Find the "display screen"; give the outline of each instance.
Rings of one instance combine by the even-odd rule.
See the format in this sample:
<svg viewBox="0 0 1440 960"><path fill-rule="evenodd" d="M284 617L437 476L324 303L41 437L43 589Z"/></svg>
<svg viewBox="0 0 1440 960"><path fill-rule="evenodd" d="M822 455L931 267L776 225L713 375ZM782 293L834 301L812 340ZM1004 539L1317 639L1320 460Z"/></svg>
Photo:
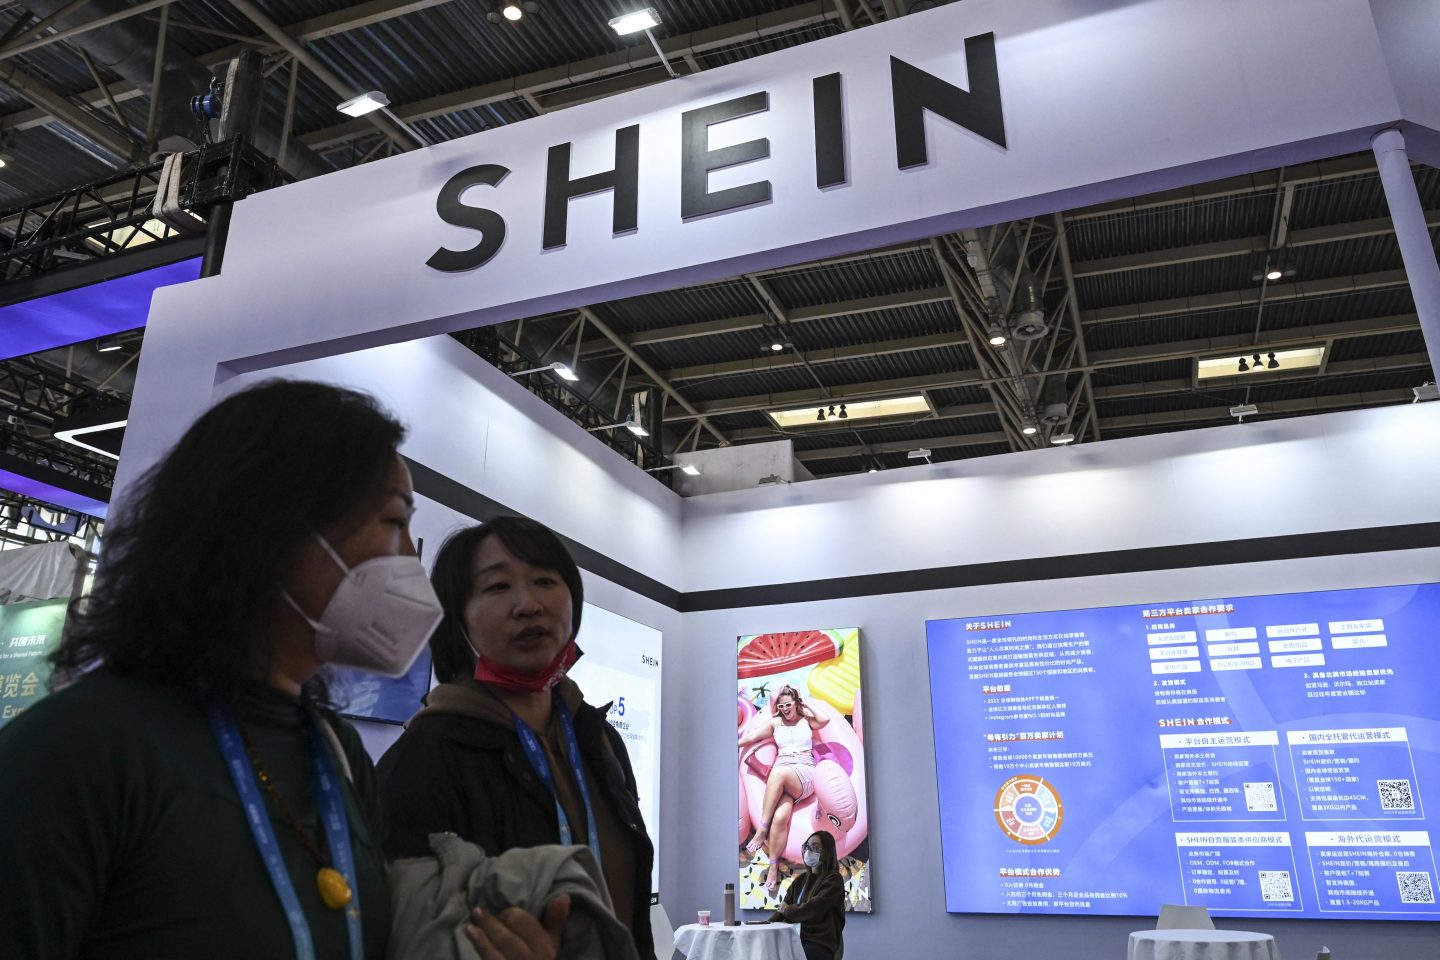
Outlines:
<svg viewBox="0 0 1440 960"><path fill-rule="evenodd" d="M1440 695L1435 694L1440 640L1440 583L1268 596L1175 600L1139 605L929 621L927 629L947 907L950 912L1155 915L1163 903L1197 905L1221 916L1436 920L1437 871L1429 815L1440 828Z"/></svg>

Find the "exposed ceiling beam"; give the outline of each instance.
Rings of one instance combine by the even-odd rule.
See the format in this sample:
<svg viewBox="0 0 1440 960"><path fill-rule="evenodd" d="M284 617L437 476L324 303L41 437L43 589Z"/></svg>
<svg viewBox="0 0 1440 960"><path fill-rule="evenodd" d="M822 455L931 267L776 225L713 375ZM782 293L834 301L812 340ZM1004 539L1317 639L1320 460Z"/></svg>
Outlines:
<svg viewBox="0 0 1440 960"><path fill-rule="evenodd" d="M123 10L96 18L95 20L26 41L13 44L0 50L0 59L5 59L31 52L36 49L81 35L89 31L94 30L175 2L177 0L145 0Z"/></svg>
<svg viewBox="0 0 1440 960"><path fill-rule="evenodd" d="M1261 292L1259 285L1245 289L1123 305L1082 311L1082 321L1087 324L1126 321L1162 316L1237 307L1258 306ZM1275 284L1266 287L1264 297L1267 304L1277 302L1407 285L1405 270L1400 269L1358 275Z"/></svg>
<svg viewBox="0 0 1440 960"><path fill-rule="evenodd" d="M460 112L527 95L538 95L658 65L660 58L649 45L633 45L615 53L476 86L395 107L393 112L407 123ZM761 39L779 33L836 19L838 15L827 3L809 2L723 25L659 41L667 58L674 59L703 53L749 39ZM314 149L324 149L366 134L365 126L352 120L301 135L300 141Z"/></svg>
<svg viewBox="0 0 1440 960"><path fill-rule="evenodd" d="M1263 252L1268 249L1268 237L1263 235L1084 261L1072 264L1076 278L1089 277L1128 271L1225 258ZM1341 223L1289 232L1287 246L1291 248L1393 234L1393 221L1388 217ZM1440 227L1440 209L1426 212L1427 225L1432 228Z"/></svg>
<svg viewBox="0 0 1440 960"><path fill-rule="evenodd" d="M728 437L710 422L707 416L697 409L659 374L654 368L629 346L624 344L615 332L589 308L581 308L580 312L585 321L616 343L635 365L648 376L668 397L679 405L682 410L699 420L701 424L723 447L730 444Z"/></svg>
<svg viewBox="0 0 1440 960"><path fill-rule="evenodd" d="M910 306L948 301L948 294L943 286L839 302L787 309L786 315L790 323L800 323ZM623 341L632 346L645 346L700 337L738 333L762 328L772 319L768 313L757 313L734 317L640 331L624 336ZM589 356L607 352L614 348L598 339L582 346L581 356ZM789 357L787 365L799 365Z"/></svg>
<svg viewBox="0 0 1440 960"><path fill-rule="evenodd" d="M1358 320L1286 328L1263 332L1258 339L1251 333L1115 349L1091 353L1091 368L1098 369L1243 351L1266 349L1303 344L1316 344L1331 340L1406 332L1419 329L1418 314L1409 313Z"/></svg>
<svg viewBox="0 0 1440 960"><path fill-rule="evenodd" d="M1371 391L1312 398L1300 398L1280 401L1256 402L1259 412L1257 416L1261 420L1268 415L1282 415L1316 413L1332 410L1403 403L1413 400L1413 392L1409 389ZM1105 418L1105 428L1112 431L1154 426L1158 427L1213 422L1217 423L1230 420L1229 405L1168 412Z"/></svg>
<svg viewBox="0 0 1440 960"><path fill-rule="evenodd" d="M807 349L803 358L812 365L824 364L967 344L964 336L954 332L944 333L831 348ZM666 371L662 374L672 382L746 375L803 366L802 361L790 351L740 360L678 368Z"/></svg>
<svg viewBox="0 0 1440 960"><path fill-rule="evenodd" d="M306 44L442 5L454 0L372 0L283 27L284 32L299 43ZM226 63L247 47L276 48L274 40L266 35L260 35L245 43L235 43L199 57L200 62L211 68Z"/></svg>
<svg viewBox="0 0 1440 960"><path fill-rule="evenodd" d="M835 386L822 393L818 388L700 402L694 405L701 414L714 416L816 405L902 394L963 386L983 386L988 382L977 370L970 370ZM666 422L690 420L693 416L671 410L666 414Z"/></svg>
<svg viewBox="0 0 1440 960"><path fill-rule="evenodd" d="M55 89L17 64L11 62L0 64L0 80L57 120L121 160L133 159L137 152L137 146L131 138L87 112Z"/></svg>
<svg viewBox="0 0 1440 960"><path fill-rule="evenodd" d="M1066 212L1066 219L1070 221L1138 212L1165 206L1218 199L1231 196L1274 191L1279 183L1279 170L1270 170L1222 179L1202 184L1103 203ZM1300 185L1334 179L1376 173L1374 154L1367 152L1350 156L1285 167L1284 182Z"/></svg>
<svg viewBox="0 0 1440 960"><path fill-rule="evenodd" d="M1002 431L966 434L863 445L855 445L799 451L794 456L803 462L837 459L876 454L906 452L917 448L940 449L985 445L1008 444L1008 435Z"/></svg>

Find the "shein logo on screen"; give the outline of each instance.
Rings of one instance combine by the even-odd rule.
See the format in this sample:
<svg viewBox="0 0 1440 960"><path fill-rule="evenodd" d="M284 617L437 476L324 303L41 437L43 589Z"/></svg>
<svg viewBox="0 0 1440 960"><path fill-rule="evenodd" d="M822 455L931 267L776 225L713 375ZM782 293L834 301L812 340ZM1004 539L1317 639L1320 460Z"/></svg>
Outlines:
<svg viewBox="0 0 1440 960"><path fill-rule="evenodd" d="M993 32L965 39L969 89L963 89L891 55L890 66L897 168L904 170L928 163L924 116L928 110L1005 149L1006 145ZM768 137L715 149L708 147L710 126L769 110L769 93L763 91L683 112L681 116L681 219L686 221L771 201L771 183L766 179L711 192L708 187L709 172L770 156ZM613 191L612 232L617 235L638 231L640 128L638 123L615 131L614 169L574 179L570 177L571 142L550 147L543 210L543 249L554 249L566 245L569 200L605 191ZM465 250L438 249L426 262L429 267L444 272L468 271L484 265L498 253L507 232L504 218L494 210L463 204L460 199L472 186L498 187L511 171L508 167L489 163L472 166L451 177L440 189L435 209L445 223L480 231L477 244ZM814 160L817 190L849 183L843 119L842 74L837 72L812 80L815 141Z"/></svg>
<svg viewBox="0 0 1440 960"><path fill-rule="evenodd" d="M964 625L967 632L996 630L1010 629L1012 625L1011 620L992 620L990 621L968 622Z"/></svg>

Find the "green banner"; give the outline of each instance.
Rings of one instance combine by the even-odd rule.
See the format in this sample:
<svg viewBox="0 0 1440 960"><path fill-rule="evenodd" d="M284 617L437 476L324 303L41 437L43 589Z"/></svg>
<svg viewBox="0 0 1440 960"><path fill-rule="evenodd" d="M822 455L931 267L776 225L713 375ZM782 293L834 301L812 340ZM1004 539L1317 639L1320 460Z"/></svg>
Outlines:
<svg viewBox="0 0 1440 960"><path fill-rule="evenodd" d="M0 728L40 699L46 693L50 670L45 658L59 644L70 600L59 599L4 605L0 605Z"/></svg>

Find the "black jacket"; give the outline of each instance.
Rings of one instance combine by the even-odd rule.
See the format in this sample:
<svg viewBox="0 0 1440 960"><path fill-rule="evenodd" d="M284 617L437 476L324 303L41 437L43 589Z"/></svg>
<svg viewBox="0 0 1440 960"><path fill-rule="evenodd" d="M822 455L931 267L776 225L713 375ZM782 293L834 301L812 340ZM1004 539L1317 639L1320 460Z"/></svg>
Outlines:
<svg viewBox="0 0 1440 960"><path fill-rule="evenodd" d="M827 948L833 953L839 952L845 920L844 880L838 869L816 878L807 871L796 876L787 888L783 903L771 916L770 921L797 923L801 924L801 940L814 942ZM798 902L803 891L803 902Z"/></svg>
<svg viewBox="0 0 1440 960"><path fill-rule="evenodd" d="M457 713L435 712L433 708L418 714L376 767L388 827L384 851L390 858L431 856L428 834L449 831L495 855L512 848L558 843L559 829L553 796L534 773L513 728ZM628 921L641 959L648 960L655 954L650 922L650 883L654 854L638 805L636 782L622 738L605 719L607 709L580 703L572 707L576 735L597 802L607 803L631 839L635 863L632 919Z"/></svg>

